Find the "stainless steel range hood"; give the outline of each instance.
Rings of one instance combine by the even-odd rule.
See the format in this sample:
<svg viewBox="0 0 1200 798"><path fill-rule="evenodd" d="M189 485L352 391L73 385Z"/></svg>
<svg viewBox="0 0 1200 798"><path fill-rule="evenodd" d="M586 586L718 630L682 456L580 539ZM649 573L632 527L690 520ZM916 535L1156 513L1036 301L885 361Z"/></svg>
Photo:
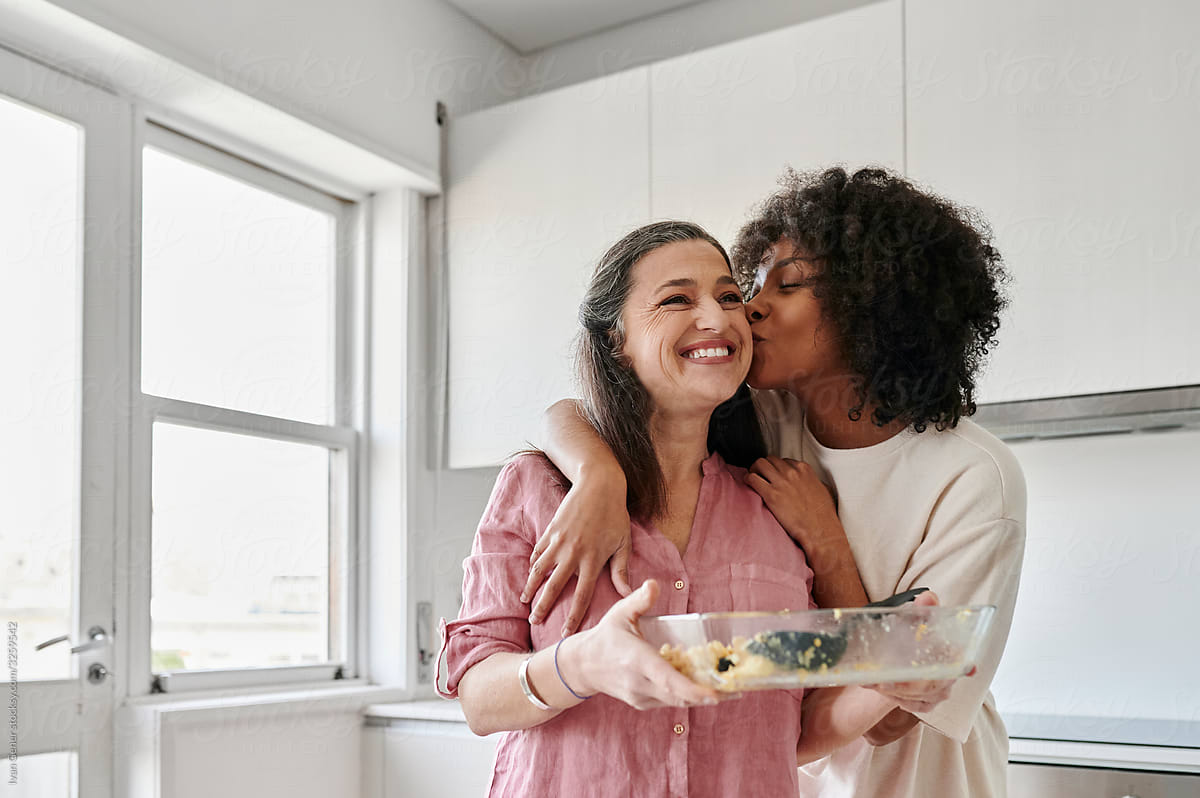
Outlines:
<svg viewBox="0 0 1200 798"><path fill-rule="evenodd" d="M1200 427L1200 385L986 404L980 405L973 419L998 437L1007 441L1168 430L1186 427Z"/></svg>

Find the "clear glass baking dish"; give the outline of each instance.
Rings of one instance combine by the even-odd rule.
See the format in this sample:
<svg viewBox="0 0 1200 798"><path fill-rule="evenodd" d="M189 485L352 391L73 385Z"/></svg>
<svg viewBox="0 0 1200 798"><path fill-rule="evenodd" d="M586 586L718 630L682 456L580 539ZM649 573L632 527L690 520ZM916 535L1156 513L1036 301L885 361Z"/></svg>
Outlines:
<svg viewBox="0 0 1200 798"><path fill-rule="evenodd" d="M772 612L732 612L642 617L639 622L642 635L671 664L695 682L724 691L833 686L919 680L951 679L966 675L974 666L996 610L993 606L942 607L906 605L898 607Z"/></svg>

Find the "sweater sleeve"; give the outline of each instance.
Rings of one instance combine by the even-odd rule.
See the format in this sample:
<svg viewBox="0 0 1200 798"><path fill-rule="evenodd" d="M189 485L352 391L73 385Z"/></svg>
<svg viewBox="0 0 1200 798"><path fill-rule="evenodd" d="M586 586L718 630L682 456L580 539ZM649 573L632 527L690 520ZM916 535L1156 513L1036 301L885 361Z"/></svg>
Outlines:
<svg viewBox="0 0 1200 798"><path fill-rule="evenodd" d="M923 585L937 593L941 606L995 605L996 611L974 675L957 680L949 699L917 717L924 723L946 736L965 743L987 693L1005 647L1013 615L1025 545L1025 506L1023 477L1014 461L1005 474L1003 465L960 475L948 485L930 520L925 539L914 553L897 589L902 591Z"/></svg>

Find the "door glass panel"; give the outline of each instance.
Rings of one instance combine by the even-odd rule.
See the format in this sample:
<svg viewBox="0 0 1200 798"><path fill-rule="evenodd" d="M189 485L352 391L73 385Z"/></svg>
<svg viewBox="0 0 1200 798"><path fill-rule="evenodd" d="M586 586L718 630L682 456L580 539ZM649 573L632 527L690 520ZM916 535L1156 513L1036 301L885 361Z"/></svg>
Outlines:
<svg viewBox="0 0 1200 798"><path fill-rule="evenodd" d="M201 669L312 664L329 661L329 483L330 451L323 447L199 429L159 422L153 425L151 618L152 667L155 672Z"/></svg>
<svg viewBox="0 0 1200 798"><path fill-rule="evenodd" d="M148 146L143 155L142 329L142 389L145 393L325 425L332 420L335 221L330 215Z"/></svg>
<svg viewBox="0 0 1200 798"><path fill-rule="evenodd" d="M0 613L8 623L15 623L17 670L19 680L67 678L74 674L68 642L35 651L37 642L74 633L78 523L80 384L79 322L82 132L75 125L0 97L0 362L4 363L0 400L0 436L4 450L0 460Z"/></svg>

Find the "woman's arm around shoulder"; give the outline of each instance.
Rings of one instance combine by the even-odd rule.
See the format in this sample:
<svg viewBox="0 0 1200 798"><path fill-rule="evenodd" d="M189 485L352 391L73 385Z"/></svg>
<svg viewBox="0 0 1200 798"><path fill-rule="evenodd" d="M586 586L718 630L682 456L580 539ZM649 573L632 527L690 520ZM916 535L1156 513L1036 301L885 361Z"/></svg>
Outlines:
<svg viewBox="0 0 1200 798"><path fill-rule="evenodd" d="M632 592L628 582L631 529L627 510L625 477L614 456L580 412L575 400L562 400L549 408L544 415L541 448L571 483L566 496L536 543L530 557L530 570L522 595L524 600L531 600L544 580L545 585L530 614L531 621L536 623L544 619L571 577L578 574L578 580L563 633L568 634L576 630L591 602L596 582L605 564L609 563L613 584L622 596Z"/></svg>

